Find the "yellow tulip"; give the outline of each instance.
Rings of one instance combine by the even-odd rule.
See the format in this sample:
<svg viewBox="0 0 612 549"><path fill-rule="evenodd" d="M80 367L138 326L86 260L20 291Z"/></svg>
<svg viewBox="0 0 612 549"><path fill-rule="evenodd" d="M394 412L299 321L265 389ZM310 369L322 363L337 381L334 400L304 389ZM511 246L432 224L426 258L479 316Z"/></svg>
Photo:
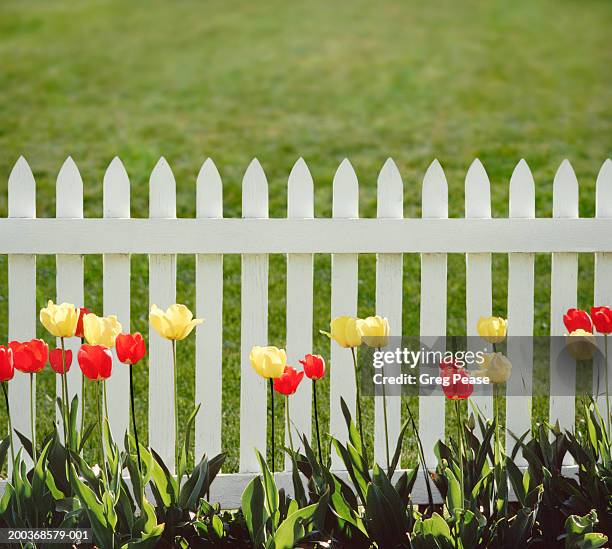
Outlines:
<svg viewBox="0 0 612 549"><path fill-rule="evenodd" d="M170 340L180 340L184 339L190 334L194 327L204 322L204 319L193 319L193 313L184 304L173 304L164 311L153 304L150 311L149 320L151 324L158 334L163 337Z"/></svg>
<svg viewBox="0 0 612 549"><path fill-rule="evenodd" d="M341 346L345 348L357 347L361 345L361 334L360 330L364 320L355 317L345 316L341 316L332 320L330 324L330 332L321 331L322 334L326 335L337 342Z"/></svg>
<svg viewBox="0 0 612 549"><path fill-rule="evenodd" d="M566 336L566 342L567 350L574 359L578 361L584 361L589 360L593 357L596 347L595 342L595 338L592 333L581 329L577 329Z"/></svg>
<svg viewBox="0 0 612 549"><path fill-rule="evenodd" d="M89 345L100 345L109 348L114 347L116 338L122 332L122 326L114 315L104 317L100 317L92 313L83 316L83 330L85 339Z"/></svg>
<svg viewBox="0 0 612 549"><path fill-rule="evenodd" d="M75 333L79 317L79 313L73 304L68 303L64 303L57 305L52 302L54 301L49 300L47 306L41 309L39 316L40 321L50 334L56 337L72 337Z"/></svg>
<svg viewBox="0 0 612 549"><path fill-rule="evenodd" d="M287 362L286 354L285 350L272 346L260 347L262 346L254 346L251 351L249 357L253 369L262 377L267 379L280 377L283 373Z"/></svg>
<svg viewBox="0 0 612 549"><path fill-rule="evenodd" d="M387 317L375 316L364 318L362 323L359 326L359 331L363 342L370 347L380 348L385 347L388 343L390 329Z"/></svg>
<svg viewBox="0 0 612 549"><path fill-rule="evenodd" d="M477 329L479 336L483 338L492 344L503 342L506 337L507 329L507 320L499 317L481 317L477 324Z"/></svg>
<svg viewBox="0 0 612 549"><path fill-rule="evenodd" d="M479 371L475 372L475 376L488 378L491 383L497 384L506 382L511 376L512 365L508 358L503 354L498 352L498 353L484 354L484 360Z"/></svg>

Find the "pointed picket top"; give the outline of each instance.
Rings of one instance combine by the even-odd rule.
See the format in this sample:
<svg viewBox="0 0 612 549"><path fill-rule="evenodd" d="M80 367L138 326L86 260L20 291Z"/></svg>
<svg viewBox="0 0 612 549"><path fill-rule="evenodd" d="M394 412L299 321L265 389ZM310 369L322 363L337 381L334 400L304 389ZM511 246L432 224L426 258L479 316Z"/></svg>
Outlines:
<svg viewBox="0 0 612 549"><path fill-rule="evenodd" d="M574 171L569 161L565 158L559 167L555 175L553 185L553 217L572 218L577 218L579 214L578 205L578 182Z"/></svg>
<svg viewBox="0 0 612 549"><path fill-rule="evenodd" d="M287 217L310 218L314 218L314 185L311 173L304 159L300 157L295 163L290 173L288 180Z"/></svg>
<svg viewBox="0 0 612 549"><path fill-rule="evenodd" d="M254 158L249 165L243 177L242 192L242 216L246 218L268 218L268 186L266 177L263 169L257 158Z"/></svg>
<svg viewBox="0 0 612 549"><path fill-rule="evenodd" d="M531 172L526 161L522 158L515 168L510 179L509 192L509 216L519 218L531 218L535 217L535 183Z"/></svg>
<svg viewBox="0 0 612 549"><path fill-rule="evenodd" d="M349 160L345 158L339 166L334 176L333 183L333 200L332 207L333 217L348 218L356 218L359 216L358 211L358 200L359 190L357 176Z"/></svg>
<svg viewBox="0 0 612 549"><path fill-rule="evenodd" d="M81 176L77 166L73 159L69 156L62 165L57 178L56 187L56 217L61 218L83 218L83 184Z"/></svg>
<svg viewBox="0 0 612 549"><path fill-rule="evenodd" d="M612 159L606 159L599 172L596 183L596 217L612 217Z"/></svg>
<svg viewBox="0 0 612 549"><path fill-rule="evenodd" d="M214 218L223 218L223 189L221 177L215 164L211 158L207 158L203 164L197 177L196 187L197 217Z"/></svg>
<svg viewBox="0 0 612 549"><path fill-rule="evenodd" d="M393 159L388 158L385 162L379 174L377 182L377 218L403 218L403 182L399 171Z"/></svg>
<svg viewBox="0 0 612 549"><path fill-rule="evenodd" d="M490 182L484 166L479 159L475 159L470 166L466 175L465 184L465 216L471 218L491 218Z"/></svg>
<svg viewBox="0 0 612 549"><path fill-rule="evenodd" d="M423 179L422 190L422 218L448 218L448 186L444 171L439 161L435 158L428 168Z"/></svg>
<svg viewBox="0 0 612 549"><path fill-rule="evenodd" d="M20 156L13 168L9 176L8 185L8 213L10 217L32 218L36 217L36 186L33 174L29 165L23 156Z"/></svg>
<svg viewBox="0 0 612 549"><path fill-rule="evenodd" d="M164 157L161 157L154 168L151 174L149 184L149 216L152 218L176 218L176 185L173 173L168 163Z"/></svg>
<svg viewBox="0 0 612 549"><path fill-rule="evenodd" d="M105 173L103 183L103 213L104 217L115 218L130 218L130 184L127 172L123 164L119 158L115 156L109 165Z"/></svg>

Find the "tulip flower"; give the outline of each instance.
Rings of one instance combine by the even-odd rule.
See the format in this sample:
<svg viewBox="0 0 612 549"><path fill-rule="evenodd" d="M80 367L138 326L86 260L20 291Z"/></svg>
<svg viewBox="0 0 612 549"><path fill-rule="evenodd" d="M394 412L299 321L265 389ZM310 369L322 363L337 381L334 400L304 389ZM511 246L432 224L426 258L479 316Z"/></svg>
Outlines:
<svg viewBox="0 0 612 549"><path fill-rule="evenodd" d="M286 365L282 375L273 381L274 390L285 396L286 403L285 407L286 413L286 418L290 448L293 454L294 449L291 431L291 426L289 406L289 396L295 394L300 383L304 376L304 371L298 373L293 367Z"/></svg>
<svg viewBox="0 0 612 549"><path fill-rule="evenodd" d="M40 372L46 365L48 358L48 345L42 340L36 338L26 342L13 341L8 344L12 351L14 368L22 372L30 375L30 406L31 424L32 446L32 456L35 464L37 460L36 434L34 412L34 374Z"/></svg>
<svg viewBox="0 0 612 549"><path fill-rule="evenodd" d="M70 350L63 351L61 348L56 348L50 352L49 357L49 361L52 369L58 374L62 375L69 371L72 363L72 351Z"/></svg>
<svg viewBox="0 0 612 549"><path fill-rule="evenodd" d="M512 365L508 358L500 352L485 354L484 359L479 371L475 372L475 375L479 377L488 378L490 383L497 384L505 383L511 376Z"/></svg>
<svg viewBox="0 0 612 549"><path fill-rule="evenodd" d="M604 334L605 366L606 403L607 412L606 416L607 420L608 433L610 433L610 412L609 380L608 343L608 336L612 331L612 311L609 307L601 306L599 307L591 307L591 317L596 329L599 333Z"/></svg>
<svg viewBox="0 0 612 549"><path fill-rule="evenodd" d="M113 315L105 317L100 317L92 313L83 316L83 329L84 337L88 345L93 346L103 346L109 348L114 347L117 336L121 333L122 327L116 316Z"/></svg>
<svg viewBox="0 0 612 549"><path fill-rule="evenodd" d="M79 310L79 314L77 324L74 335L82 340L85 338L83 320L85 315L90 314L91 311L88 308L82 307Z"/></svg>
<svg viewBox="0 0 612 549"><path fill-rule="evenodd" d="M49 300L47 306L41 309L39 317L41 323L47 330L52 335L56 337L72 337L75 333L78 322L79 315L78 311L73 304L65 303L58 305Z"/></svg>
<svg viewBox="0 0 612 549"><path fill-rule="evenodd" d="M194 319L193 314L184 304L173 304L164 311L153 304L150 311L149 319L151 324L158 334L163 337L170 340L183 340L190 334L194 327L204 322L204 319Z"/></svg>
<svg viewBox="0 0 612 549"><path fill-rule="evenodd" d="M507 331L507 323L506 319L490 316L492 317L481 317L477 324L477 329L479 336L483 338L490 343L493 344L501 343L505 340Z"/></svg>
<svg viewBox="0 0 612 549"><path fill-rule="evenodd" d="M0 383L3 391L7 413L7 417L9 432L9 437L12 462L15 463L15 456L13 440L13 433L7 385L10 380L14 377L13 351L8 347L0 345Z"/></svg>
<svg viewBox="0 0 612 549"><path fill-rule="evenodd" d="M193 313L183 304L174 304L168 307L165 311L153 304L151 307L149 315L149 321L154 330L162 337L171 341L172 345L174 376L175 437L175 464L178 468L179 458L179 432L178 401L177 378L178 377L176 355L176 341L185 339L192 331L196 326L203 323L204 319L193 319Z"/></svg>
<svg viewBox="0 0 612 549"><path fill-rule="evenodd" d="M141 334L137 332L134 334L119 334L116 339L115 346L119 361L129 366L130 376L130 392L132 419L139 470L142 475L140 452L135 410L133 374L132 366L136 364L145 356L146 352L145 342Z"/></svg>
<svg viewBox="0 0 612 549"><path fill-rule="evenodd" d="M567 310L566 314L563 317L563 322L569 334L577 330L582 330L590 333L593 331L593 327L591 318L586 311L573 308Z"/></svg>
<svg viewBox="0 0 612 549"><path fill-rule="evenodd" d="M313 398L317 444L318 454L320 463L323 463L322 456L318 416L317 393L316 381L324 377L325 373L325 360L319 355L306 354L303 359L298 361L302 364L305 376L312 380L313 390Z"/></svg>
<svg viewBox="0 0 612 549"><path fill-rule="evenodd" d="M275 430L274 423L274 399L273 380L279 377L283 374L286 364L286 353L284 349L280 349L274 346L254 346L251 350L249 357L252 368L262 377L269 380L270 395L271 401L271 434L272 464L272 471L275 471L275 441L274 434Z"/></svg>
<svg viewBox="0 0 612 549"><path fill-rule="evenodd" d="M111 352L109 348L103 345L95 345L83 344L78 351L77 358L80 368L84 376L94 382L103 381L110 377L112 370L113 361ZM101 453L100 459L100 463L104 463L104 451L103 422L101 405L100 400L100 388L96 386L95 390ZM106 468L103 464L102 470L104 476Z"/></svg>
<svg viewBox="0 0 612 549"><path fill-rule="evenodd" d="M592 333L578 328L566 336L566 346L569 353L576 361L588 361L593 357L596 347L596 343L595 338Z"/></svg>
<svg viewBox="0 0 612 549"><path fill-rule="evenodd" d="M353 348L361 345L361 333L360 329L364 321L358 318L349 316L341 316L332 320L330 324L330 332L321 331L322 334L326 335L335 341L343 348Z"/></svg>
<svg viewBox="0 0 612 549"><path fill-rule="evenodd" d="M251 350L249 357L252 368L262 377L268 379L272 379L280 377L283 373L287 361L285 349L280 349L274 346L265 346L267 347L254 346Z"/></svg>
<svg viewBox="0 0 612 549"><path fill-rule="evenodd" d="M363 343L370 347L379 348L387 346L390 332L389 322L387 318L379 316L366 317L361 323L358 324L358 329Z"/></svg>

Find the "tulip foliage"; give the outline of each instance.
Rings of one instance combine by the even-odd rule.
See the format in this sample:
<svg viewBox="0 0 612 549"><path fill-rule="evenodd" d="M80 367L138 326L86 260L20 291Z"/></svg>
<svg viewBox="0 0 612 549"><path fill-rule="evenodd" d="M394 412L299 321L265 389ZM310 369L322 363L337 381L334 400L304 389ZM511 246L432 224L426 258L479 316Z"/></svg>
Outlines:
<svg viewBox="0 0 612 549"><path fill-rule="evenodd" d="M0 528L91 528L94 547L129 549L163 547L243 547L286 549L296 547L411 548L602 547L612 533L612 461L609 400L603 414L595 400L584 402L584 423L571 433L549 424L536 425L529 433L515 434L515 448L505 448L501 441L498 397L493 418L485 418L471 402L473 386L466 382L470 375L487 377L497 396L512 374L512 363L496 347L506 339L507 321L497 317L481 318L477 327L479 335L494 347L475 373L447 359L439 364L440 377L449 381L443 387L444 395L454 406L456 431L436 444L437 464L428 463L410 407L396 441L389 440L384 393L386 459L383 465L373 462L365 442L357 354L362 344L379 350L389 343L390 327L385 317L338 317L324 334L353 356L357 394L355 420L345 400L339 402L348 434L346 440L320 432L316 386L329 370L322 355L307 354L295 365L288 365L286 351L274 346L254 346L249 357L254 372L266 380L271 392L271 416L274 420L274 395L284 398L291 483L291 493L277 486L274 465L255 449L261 472L248 481L238 510L222 510L211 498L211 488L224 463L225 455L197 457L190 467L191 435L200 404L189 414L182 441L176 436L175 467L168 466L158 453L140 440L134 406L133 371L146 363L146 341L140 333L127 333L114 316L102 317L69 304L49 304L40 311L40 322L59 344L50 350L44 340L14 341L0 348L0 381L8 417L9 435L0 441L0 470L8 464L9 475L0 502ZM48 365L61 378L62 396L56 400L61 420L50 433L38 438L33 421L29 434L12 429L8 395L14 375L28 375L31 382ZM572 308L565 316L568 352L579 361L589 360L594 332L604 335L607 361L607 335L612 333L612 314L607 307L593 307L589 313ZM129 368L132 423L120 446L113 438L108 421L106 380L113 375L113 348L121 367ZM172 346L176 399L176 345L202 323L184 305L176 304L164 310L153 305L150 314L151 327ZM292 398L306 382L312 382L316 446L291 423ZM69 397L66 372L76 365L93 391L97 420L88 427L78 423L85 403ZM407 437L416 440L419 460L414 468L401 470L400 459ZM97 463L87 463L84 452L98 430ZM427 492L428 504L415 506L412 495L418 482ZM322 450L337 452L344 474L332 469ZM562 465L570 455L579 469L575 477L566 476ZM82 343L75 357L66 348L66 338L79 337ZM529 466L522 470L514 463L519 453Z"/></svg>

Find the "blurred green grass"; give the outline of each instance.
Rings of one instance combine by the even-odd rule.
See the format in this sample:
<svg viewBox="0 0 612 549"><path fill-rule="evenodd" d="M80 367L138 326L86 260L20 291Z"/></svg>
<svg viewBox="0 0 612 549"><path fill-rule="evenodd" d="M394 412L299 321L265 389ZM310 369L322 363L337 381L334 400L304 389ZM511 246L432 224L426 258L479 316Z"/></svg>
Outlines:
<svg viewBox="0 0 612 549"><path fill-rule="evenodd" d="M55 216L55 177L66 156L73 155L83 176L85 215L95 218L102 215L102 176L114 155L122 158L132 181L132 216L147 217L148 205L147 177L161 154L169 160L177 181L177 215L188 218L195 215L195 176L207 155L214 159L224 180L224 214L229 217L240 216L240 179L252 157L258 157L268 175L271 217L286 216L286 177L299 155L306 159L315 180L315 215L330 216L332 175L342 158L349 157L360 179L360 216L376 216L376 174L388 156L395 158L405 183L405 216L420 215L420 186L424 172L434 157L442 161L450 187L450 216L462 216L464 173L474 157L482 159L490 175L493 216L508 214L508 180L518 159L526 158L536 178L536 215L551 215L553 174L563 158L570 158L580 181L580 215L594 215L594 178L610 150L612 127L612 51L609 46L612 6L604 1L479 2L321 1L304 3L191 1L138 3L99 1L45 3L7 0L0 5L0 216L7 214L6 179L19 154L27 157L37 179L37 215L45 218ZM236 468L238 458L240 258L225 257L223 444L229 455L229 468ZM285 259L274 255L270 260L269 342L283 346L285 334ZM465 269L463 256L449 256L449 333L465 332ZM145 256L132 257L132 329L147 332L147 261ZM419 312L419 258L411 253L405 259L404 334L417 333ZM330 257L315 257L315 333L330 320ZM550 257L538 254L536 265L536 334L547 333ZM179 347L181 405L185 420L194 398L194 339ZM360 257L359 315L374 311L374 256ZM86 306L99 312L102 308L100 256L86 258ZM194 306L194 258L178 258L178 300ZM38 259L38 305L54 295L55 258L44 256ZM37 400L42 431L51 427L53 374L41 374ZM494 255L494 313L505 315L507 257ZM592 300L593 258L580 256L579 304L586 307ZM6 257L0 263L0 341L7 338ZM148 404L147 371L138 369L138 417L145 432ZM329 357L329 341L315 336L314 351ZM537 417L546 418L546 402L536 405ZM373 413L371 401L366 408L369 422Z"/></svg>

